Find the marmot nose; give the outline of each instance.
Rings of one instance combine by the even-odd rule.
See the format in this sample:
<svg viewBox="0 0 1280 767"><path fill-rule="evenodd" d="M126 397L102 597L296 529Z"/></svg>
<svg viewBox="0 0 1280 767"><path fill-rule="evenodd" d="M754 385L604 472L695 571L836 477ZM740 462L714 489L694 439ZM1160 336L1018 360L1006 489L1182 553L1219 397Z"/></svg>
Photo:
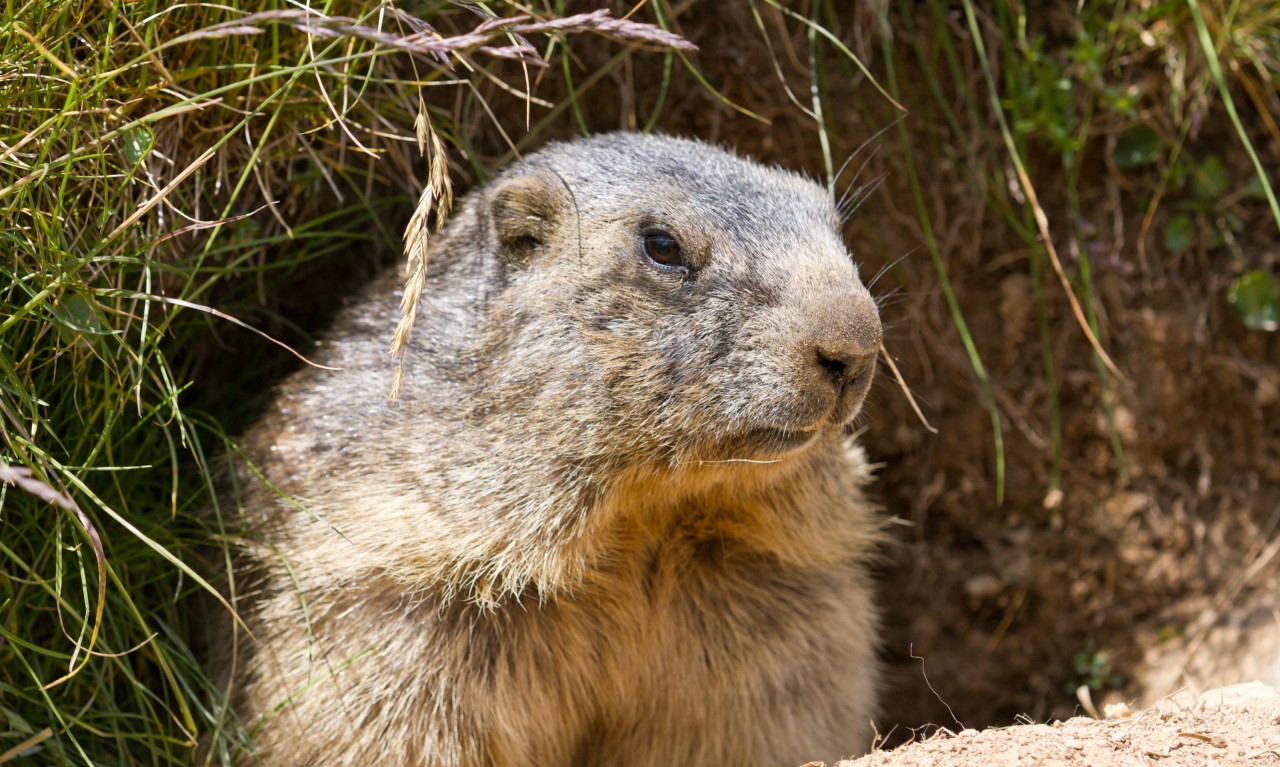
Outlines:
<svg viewBox="0 0 1280 767"><path fill-rule="evenodd" d="M838 393L848 385L861 386L874 366L875 353L865 353L858 345L851 343L836 343L828 341L819 343L816 348L817 364L827 375Z"/></svg>
<svg viewBox="0 0 1280 767"><path fill-rule="evenodd" d="M842 287L822 295L822 304L813 311L807 346L810 368L818 377L829 381L838 397L847 391L863 390L873 374L880 345L881 327L876 304L866 291L851 291Z"/></svg>

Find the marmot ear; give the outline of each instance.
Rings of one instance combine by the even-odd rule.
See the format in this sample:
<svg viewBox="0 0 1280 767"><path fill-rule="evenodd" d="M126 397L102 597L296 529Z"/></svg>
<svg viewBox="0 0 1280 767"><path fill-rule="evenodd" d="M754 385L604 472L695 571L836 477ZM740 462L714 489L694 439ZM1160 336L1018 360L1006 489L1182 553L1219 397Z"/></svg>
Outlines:
<svg viewBox="0 0 1280 767"><path fill-rule="evenodd" d="M561 179L551 172L539 170L526 175L518 176L502 182L493 194L490 213L494 229L504 254L504 260L513 265L522 265L541 247L547 243L557 227L564 218L569 206L568 195Z"/></svg>

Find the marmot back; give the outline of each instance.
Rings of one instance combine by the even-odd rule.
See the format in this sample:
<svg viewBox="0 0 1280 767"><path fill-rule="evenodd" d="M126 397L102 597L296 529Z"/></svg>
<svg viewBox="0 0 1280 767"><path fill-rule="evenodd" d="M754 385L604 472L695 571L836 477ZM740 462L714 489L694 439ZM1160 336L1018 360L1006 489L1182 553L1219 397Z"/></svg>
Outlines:
<svg viewBox="0 0 1280 767"><path fill-rule="evenodd" d="M867 570L879 524L862 490L870 471L849 433L871 383L881 336L877 309L840 237L837 213L826 190L792 173L763 167L701 142L618 133L552 146L519 162L466 199L435 245L399 400L385 399L394 364L383 352L398 315L397 275L386 275L340 316L322 348L321 361L337 370L305 369L286 382L270 412L244 439L244 449L267 482L245 471L236 500L253 532L242 569L240 610L251 631L228 666L236 709L266 765L546 765L795 764L863 751L876 696L876 620Z"/></svg>

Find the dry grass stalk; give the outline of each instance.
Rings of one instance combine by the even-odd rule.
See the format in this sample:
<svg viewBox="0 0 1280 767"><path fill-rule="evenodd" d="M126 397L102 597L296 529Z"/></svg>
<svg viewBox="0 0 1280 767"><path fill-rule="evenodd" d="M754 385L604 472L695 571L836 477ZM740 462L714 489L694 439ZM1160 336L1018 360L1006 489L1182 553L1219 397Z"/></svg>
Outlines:
<svg viewBox="0 0 1280 767"><path fill-rule="evenodd" d="M938 429L932 426L919 407L894 360L882 343L880 347L880 355L889 367L896 381L914 412L926 430L934 434L938 434Z"/></svg>
<svg viewBox="0 0 1280 767"><path fill-rule="evenodd" d="M73 648L67 673L59 678L44 685L42 689L47 690L65 682L81 671L90 660L101 629L106 601L106 557L101 537L92 522L66 490L58 491L35 475L28 466L12 466L0 461L0 483L11 484L45 502L50 503L74 514L89 540L94 555L97 571L97 595L92 628L86 644L77 639L72 640ZM59 621L63 619L59 609Z"/></svg>
<svg viewBox="0 0 1280 767"><path fill-rule="evenodd" d="M432 125L422 101L414 125L420 153L428 159L429 167L427 184L405 229L406 282L401 304L401 316L388 351L398 362L393 378L389 396L394 401L398 396L403 377L403 358L416 317L418 304L426 283L430 234L439 232L452 209L453 191L444 145Z"/></svg>

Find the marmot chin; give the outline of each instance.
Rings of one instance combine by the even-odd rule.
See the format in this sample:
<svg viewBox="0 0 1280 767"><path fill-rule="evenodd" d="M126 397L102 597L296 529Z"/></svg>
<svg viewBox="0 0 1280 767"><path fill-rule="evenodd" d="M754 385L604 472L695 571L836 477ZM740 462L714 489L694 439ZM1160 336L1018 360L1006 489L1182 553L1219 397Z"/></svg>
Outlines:
<svg viewBox="0 0 1280 767"><path fill-rule="evenodd" d="M338 370L305 369L284 383L273 406L242 442L255 470L242 471L234 498L248 528L238 608L251 632L224 666L241 726L255 731L255 753L241 761L270 765L559 766L788 765L858 753L867 747L877 688L877 618L868 568L881 530L875 508L863 494L870 468L850 434L873 377L882 332L877 307L842 241L837 210L827 190L790 172L761 166L699 141L616 133L554 145L524 159L468 197L432 247L429 275L398 401L386 399L394 364L384 351L398 315L397 275L386 275L339 315L319 358Z"/></svg>

